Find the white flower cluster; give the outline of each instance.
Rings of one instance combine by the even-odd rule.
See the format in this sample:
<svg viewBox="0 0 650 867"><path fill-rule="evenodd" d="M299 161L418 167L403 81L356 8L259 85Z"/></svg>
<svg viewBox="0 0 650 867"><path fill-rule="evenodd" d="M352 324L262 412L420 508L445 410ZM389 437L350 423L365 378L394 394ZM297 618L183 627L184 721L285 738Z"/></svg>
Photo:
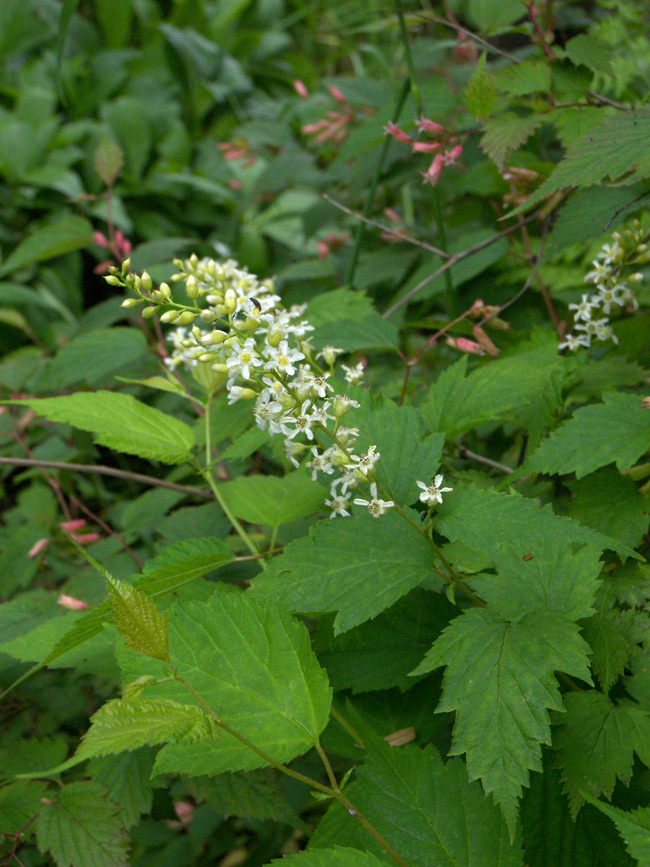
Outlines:
<svg viewBox="0 0 650 867"><path fill-rule="evenodd" d="M559 348L575 351L582 347L590 347L592 339L604 341L611 339L616 345L618 341L609 323L609 316L613 309L627 307L633 310L638 309L638 304L634 290L626 282L620 281L621 272L626 260L627 253L621 234L614 232L612 238L612 243L605 244L593 262L593 269L586 274L585 282L596 285L596 292L583 294L580 303L569 304L569 309L574 311L574 330L566 335ZM647 245L641 243L641 232L626 232L635 242L633 252L644 258L647 251ZM628 277L629 283L640 283L643 279L643 273L637 272Z"/></svg>
<svg viewBox="0 0 650 867"><path fill-rule="evenodd" d="M283 307L271 281L260 281L232 260L219 263L194 256L184 262L174 260L179 272L172 277L173 282L185 282L187 294L196 303L200 297L206 306L192 309L179 305L161 315L161 321L178 325L168 336L172 351L166 362L170 369L182 364L187 368L200 364L206 364L225 384L230 405L240 400L254 400L253 414L260 429L285 436L285 455L295 467L304 456L315 481L319 474L330 477L330 497L326 502L332 511L331 517L349 515L350 491L362 484L370 484L371 500L358 498L353 501L366 507L375 518L394 506L394 502L378 499L374 480L375 467L380 456L373 444L364 455L354 454L354 444L359 431L340 423L348 410L360 405L345 394L335 394L329 381L336 358L343 351L328 345L315 355L307 334L314 329L303 317L305 306ZM364 367L359 364L349 367L342 365L347 383L358 384L363 379ZM157 291L168 305L173 303L164 283ZM210 331L192 324L196 318L212 326ZM330 370L321 369L317 359L321 359ZM153 300L161 300L152 293Z"/></svg>

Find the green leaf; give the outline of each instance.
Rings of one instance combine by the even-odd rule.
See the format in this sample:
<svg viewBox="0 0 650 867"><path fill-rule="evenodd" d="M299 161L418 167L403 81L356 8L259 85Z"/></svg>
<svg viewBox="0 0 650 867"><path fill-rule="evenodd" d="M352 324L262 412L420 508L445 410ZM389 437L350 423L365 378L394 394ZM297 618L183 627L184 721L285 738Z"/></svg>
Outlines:
<svg viewBox="0 0 650 867"><path fill-rule="evenodd" d="M611 49L606 43L591 35L581 34L569 40L565 46L565 51L573 63L577 65L585 65L594 72L608 75L612 73L611 56Z"/></svg>
<svg viewBox="0 0 650 867"><path fill-rule="evenodd" d="M338 636L333 636L330 622L321 622L314 638L314 648L321 663L325 667L334 690L351 689L353 693L358 693L395 687L406 690L415 685L415 680L407 675L421 659L424 652L457 612L444 595L420 591L414 591L374 619Z"/></svg>
<svg viewBox="0 0 650 867"><path fill-rule="evenodd" d="M503 171L506 162L514 152L518 150L539 127L547 121L543 114L535 113L523 117L507 112L506 113L492 117L485 124L485 131L480 142L480 147L495 164L499 170Z"/></svg>
<svg viewBox="0 0 650 867"><path fill-rule="evenodd" d="M494 77L486 72L486 51L481 56L464 91L465 104L472 115L483 122L491 115L496 103L496 91Z"/></svg>
<svg viewBox="0 0 650 867"><path fill-rule="evenodd" d="M91 782L73 782L54 793L48 805L42 807L37 822L37 835L39 848L43 851L49 851L58 867L128 867L128 840L124 826L119 817L119 807L105 798L101 785Z"/></svg>
<svg viewBox="0 0 650 867"><path fill-rule="evenodd" d="M414 674L422 674L446 664L443 685L443 698L436 712L457 711L450 755L467 754L467 766L470 780L481 779L486 793L492 793L502 808L512 836L516 825L517 802L529 779L529 770L541 770L541 745L550 743L549 709L562 710L563 706L554 671L559 670L591 683L587 656L590 649L581 638L577 627L554 613L541 610L524 615L517 623L509 623L486 609L473 609L456 618L435 643Z"/></svg>
<svg viewBox="0 0 650 867"><path fill-rule="evenodd" d="M650 159L648 155L647 142L650 131L650 111L642 108L617 113L607 119L595 130L573 146L551 175L524 203L509 214L513 216L531 207L539 201L564 188L593 185L608 177L613 181L644 179L650 171Z"/></svg>
<svg viewBox="0 0 650 867"><path fill-rule="evenodd" d="M608 393L603 395L603 403L580 408L541 444L520 469L521 474L536 472L565 474L575 472L578 479L614 461L620 471L628 470L650 447L650 413L642 407L640 398L633 394Z"/></svg>
<svg viewBox="0 0 650 867"><path fill-rule="evenodd" d="M625 670L636 647L636 637L630 623L630 619L634 618L636 612L628 610L623 612L613 609L592 616L581 624L583 636L592 649L592 667L604 692L607 693L611 687Z"/></svg>
<svg viewBox="0 0 650 867"><path fill-rule="evenodd" d="M357 849L341 847L337 847L318 851L304 851L295 855L285 856L281 859L275 860L270 863L286 865L290 859L295 867L385 867L385 861L381 860L374 855Z"/></svg>
<svg viewBox="0 0 650 867"><path fill-rule="evenodd" d="M8 835L24 833L28 824L43 808L41 801L46 789L46 784L41 782L20 781L0 788L0 827L3 833Z"/></svg>
<svg viewBox="0 0 650 867"><path fill-rule="evenodd" d="M524 13L519 0L470 0L467 12L471 19L478 27L481 34L494 31L511 24L522 17Z"/></svg>
<svg viewBox="0 0 650 867"><path fill-rule="evenodd" d="M636 548L641 543L650 523L648 500L642 496L637 487L631 479L622 475L612 468L603 468L585 477L581 480L567 483L574 496L566 510L567 515L600 532L609 535L632 548Z"/></svg>
<svg viewBox="0 0 650 867"><path fill-rule="evenodd" d="M444 763L432 745L421 748L409 745L400 748L392 747L363 727L362 732L365 747L364 760L357 768L356 779L345 791L351 802L402 858L419 867L520 867L522 863L520 841L510 842L505 822L498 808L483 793L478 783L468 781L466 768L460 759L452 759ZM338 841L353 845L358 838L357 820L335 803L319 825L309 847L327 847ZM363 844L379 855L382 851L372 840Z"/></svg>
<svg viewBox="0 0 650 867"><path fill-rule="evenodd" d="M66 214L44 227L41 223L34 233L27 236L0 266L0 276L6 275L33 264L54 258L79 249L93 245L93 230L91 224L81 217Z"/></svg>
<svg viewBox="0 0 650 867"><path fill-rule="evenodd" d="M168 616L160 613L153 602L140 590L122 581L108 577L108 592L113 614L113 620L128 647L153 658L169 662L168 629Z"/></svg>
<svg viewBox="0 0 650 867"><path fill-rule="evenodd" d="M34 772L60 764L69 750L65 738L61 736L56 738L25 738L0 749L0 779L7 779L22 774Z"/></svg>
<svg viewBox="0 0 650 867"><path fill-rule="evenodd" d="M74 383L84 382L91 386L106 378L114 371L142 357L146 349L146 341L142 332L133 328L119 327L104 329L96 329L91 332L76 337L62 348L53 359L49 360L38 380L39 393L65 388Z"/></svg>
<svg viewBox="0 0 650 867"><path fill-rule="evenodd" d="M317 328L312 336L315 347L319 350L326 345L333 345L347 352L372 349L397 349L399 344L398 331L394 324L383 319L375 310L357 319L341 320L326 323Z"/></svg>
<svg viewBox="0 0 650 867"><path fill-rule="evenodd" d="M528 58L519 63L512 63L495 74L494 83L498 91L513 96L525 95L537 92L548 93L551 85L551 75L548 61L538 58Z"/></svg>
<svg viewBox="0 0 650 867"><path fill-rule="evenodd" d="M524 559L519 552L509 545L499 546L494 553L497 576L485 575L469 583L493 611L506 619L515 620L527 612L545 609L556 613L571 621L590 616L593 612L592 604L598 587L601 569L600 552L589 545L576 552L570 542L548 538L546 545L539 547L536 553Z"/></svg>
<svg viewBox="0 0 650 867"><path fill-rule="evenodd" d="M207 602L177 603L170 617L170 652L172 665L222 720L277 761L288 761L312 748L328 720L331 696L326 674L320 667L311 649L306 628L275 604L254 600L250 594L218 589ZM159 753L155 768L158 773L183 772L191 775L253 769L264 765L265 761L224 730L218 744L200 744L195 747L167 746ZM180 699L191 696L180 684L153 686L152 691Z"/></svg>
<svg viewBox="0 0 650 867"><path fill-rule="evenodd" d="M625 843L627 850L632 857L636 859L639 867L650 867L650 808L641 808L627 812L597 800L585 794L585 799L613 821Z"/></svg>
<svg viewBox="0 0 650 867"><path fill-rule="evenodd" d="M270 442L271 436L267 431L263 431L255 426L236 439L230 446L220 453L220 460L241 460L247 458L258 450L262 446Z"/></svg>
<svg viewBox="0 0 650 867"><path fill-rule="evenodd" d="M150 780L153 764L153 751L149 748L145 747L133 751L91 759L85 772L90 775L93 781L102 785L106 790L109 799L121 807L121 818L127 828L136 824L141 814L150 812L153 799L153 790Z"/></svg>
<svg viewBox="0 0 650 867"><path fill-rule="evenodd" d="M84 736L81 744L71 762L75 764L90 757L103 756L160 744L169 741L191 743L206 740L216 740L220 733L213 720L200 708L194 705L180 704L170 699L139 696L135 698L110 700L91 717L91 726Z"/></svg>
<svg viewBox="0 0 650 867"><path fill-rule="evenodd" d="M283 477L255 475L251 476L240 476L233 481L220 485L220 491L227 505L237 518L253 523L275 527L298 520L312 514L322 505L327 495L327 489L311 480L305 471L298 470Z"/></svg>
<svg viewBox="0 0 650 867"><path fill-rule="evenodd" d="M614 704L605 694L593 690L585 692L570 692L565 697L566 715L558 720L560 727L554 743L558 754L557 764L562 770L564 788L569 797L571 812L574 818L583 803L583 794L589 794L596 797L602 793L610 799L617 778L626 784L631 780L634 751L646 765L650 760L650 715L632 702Z"/></svg>
<svg viewBox="0 0 650 867"><path fill-rule="evenodd" d="M640 559L639 555L619 542L580 524L572 519L554 515L549 504L541 509L535 500L524 498L517 494L506 494L464 486L459 484L437 509L436 528L452 542L459 540L474 551L486 553L493 561L495 552L507 545L521 557L531 554L543 558L546 547L553 542L560 544L586 544L598 551L609 549L623 555Z"/></svg>
<svg viewBox="0 0 650 867"><path fill-rule="evenodd" d="M134 581L133 588L145 594L151 599L168 596L181 587L212 570L231 562L234 557L224 543L216 539L206 538L183 541L170 546L160 555L149 560L145 565L142 576ZM103 631L105 624L110 623L112 616L110 604L107 600L81 617L77 623L56 643L45 660L45 664L49 664L61 656Z"/></svg>
<svg viewBox="0 0 650 867"><path fill-rule="evenodd" d="M425 539L396 513L390 511L379 519L353 516L343 519L318 522L310 528L310 534L286 545L283 553L272 561L266 571L254 580L253 594L263 600L277 600L293 611L304 613L338 611L334 624L335 633L341 633L375 616L429 578L436 563L432 549Z"/></svg>
<svg viewBox="0 0 650 867"><path fill-rule="evenodd" d="M129 395L106 391L98 391L61 397L12 401L7 403L28 406L51 421L62 422L93 434L95 442L118 451L169 464L182 464L192 459L191 450L194 444L194 432L189 426L158 410L148 406Z"/></svg>
<svg viewBox="0 0 650 867"><path fill-rule="evenodd" d="M187 782L189 789L196 798L206 801L215 812L225 818L233 816L244 819L248 818L279 821L297 827L303 824L289 803L280 779L281 775L273 768L246 772L225 773L210 777L190 778Z"/></svg>
<svg viewBox="0 0 650 867"><path fill-rule="evenodd" d="M540 398L552 377L563 369L564 359L557 354L557 345L549 344L542 347L535 347L512 356L490 361L466 376L467 355L443 371L429 391L427 399L421 408L422 417L426 425L433 431L444 431L448 440L485 422L501 418L515 419L518 409L539 404Z"/></svg>

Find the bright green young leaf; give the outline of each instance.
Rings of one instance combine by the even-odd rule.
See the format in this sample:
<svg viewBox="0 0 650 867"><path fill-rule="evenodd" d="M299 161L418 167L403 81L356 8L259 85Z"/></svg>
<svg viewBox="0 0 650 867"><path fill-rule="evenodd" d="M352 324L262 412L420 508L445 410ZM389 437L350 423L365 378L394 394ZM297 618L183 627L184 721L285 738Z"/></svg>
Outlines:
<svg viewBox="0 0 650 867"><path fill-rule="evenodd" d="M650 159L648 155L647 142L650 131L650 112L645 107L617 113L608 118L594 131L573 146L551 175L524 203L509 214L514 216L555 192L568 187L580 187L596 184L606 178L616 181L623 178L636 180L645 178L650 172Z"/></svg>
<svg viewBox="0 0 650 867"><path fill-rule="evenodd" d="M486 54L484 51L464 91L465 104L472 115L483 122L491 115L496 103L496 91L494 77L486 71Z"/></svg>
<svg viewBox="0 0 650 867"><path fill-rule="evenodd" d="M169 661L168 630L168 616L160 613L147 595L131 585L113 578L108 579L108 591L114 622L127 645L138 652L162 661Z"/></svg>
<svg viewBox="0 0 650 867"><path fill-rule="evenodd" d="M187 704L183 705L168 699L139 696L135 698L110 700L91 717L91 726L84 736L81 744L72 761L76 763L91 757L102 756L129 751L170 741L181 743L194 743L205 740L213 741L219 737L219 731L214 722L200 707Z"/></svg>
<svg viewBox="0 0 650 867"><path fill-rule="evenodd" d="M327 495L327 490L321 485L311 480L305 471L295 471L283 477L258 475L240 476L233 481L220 485L220 491L227 505L236 517L250 522L274 527L306 517L318 509L323 503Z"/></svg>
<svg viewBox="0 0 650 867"><path fill-rule="evenodd" d="M385 861L370 853L351 848L337 846L330 849L311 851L304 851L298 854L288 856L272 861L271 864L287 865L290 859L293 864L288 867L328 867L385 867Z"/></svg>
<svg viewBox="0 0 650 867"><path fill-rule="evenodd" d="M409 674L422 658L424 652L457 613L457 609L441 594L415 590L374 619L336 637L328 620L321 621L314 637L314 648L321 663L325 667L334 690L351 689L353 693L358 693L395 687L406 690L415 685L415 680Z"/></svg>
<svg viewBox="0 0 650 867"><path fill-rule="evenodd" d="M524 498L517 494L508 494L458 485L437 510L436 529L448 538L451 542L460 541L474 551L486 553L493 561L495 552L499 549L508 546L522 557L532 554L543 557L545 548L552 542L562 545L585 544L599 551L609 549L625 556L640 557L632 549L571 519L554 515L549 505L541 509L535 500Z"/></svg>
<svg viewBox="0 0 650 867"><path fill-rule="evenodd" d="M546 545L538 548L535 554L526 559L510 545L499 546L494 555L497 575L484 575L470 584L493 611L508 620L515 620L523 614L537 609L553 611L571 621L590 616L593 612L592 604L599 582L601 567L599 551L588 545L575 553L570 542L549 538Z"/></svg>
<svg viewBox="0 0 650 867"><path fill-rule="evenodd" d="M617 539L622 543L632 548L639 546L650 525L650 505L630 478L622 475L612 468L606 467L579 480L567 483L574 496L568 505L566 514L597 531Z"/></svg>
<svg viewBox="0 0 650 867"><path fill-rule="evenodd" d="M338 611L334 624L335 633L343 632L375 616L431 577L431 572L436 563L433 552L424 537L391 510L379 519L353 516L340 520L317 522L310 530L310 534L287 545L281 555L272 561L266 571L254 579L253 594L263 600L277 600L292 611L310 613Z"/></svg>
<svg viewBox="0 0 650 867"><path fill-rule="evenodd" d="M504 169L506 162L512 154L516 152L545 121L544 114L532 113L526 116L520 116L510 112L491 117L485 124L485 130L480 142L480 147L495 164L500 171Z"/></svg>
<svg viewBox="0 0 650 867"><path fill-rule="evenodd" d="M127 394L105 391L100 391L60 397L11 401L15 404L28 406L51 421L62 422L93 434L95 442L118 451L169 464L181 464L191 460L191 450L194 444L194 432L189 426L166 414L139 401Z"/></svg>
<svg viewBox="0 0 650 867"><path fill-rule="evenodd" d="M492 793L502 808L512 836L516 825L517 803L523 788L529 784L529 770L541 769L541 745L550 743L549 709L562 711L563 707L554 671L562 671L591 683L588 665L589 648L579 635L578 627L554 613L542 610L526 614L515 623L509 623L486 609L473 609L456 618L435 643L414 674L422 674L444 665L443 698L436 712L457 711L450 755L466 754L470 780L481 779L486 793Z"/></svg>
<svg viewBox="0 0 650 867"><path fill-rule="evenodd" d="M250 594L218 589L208 601L177 603L170 617L170 653L172 665L223 721L247 738L277 761L288 761L312 748L328 720L331 696L326 674L320 667L311 649L306 627L272 602L254 600ZM264 765L264 761L225 730L218 743L197 744L196 748L177 745L164 747L156 761L157 772L181 771L191 775L253 769ZM179 702L192 696L181 684L153 686L152 692L173 696Z"/></svg>
<svg viewBox="0 0 650 867"><path fill-rule="evenodd" d="M605 815L612 819L625 843L627 850L631 856L637 860L638 867L650 867L650 808L641 808L627 812L598 800L585 794L585 799Z"/></svg>
<svg viewBox="0 0 650 867"><path fill-rule="evenodd" d="M93 233L92 226L86 219L65 213L62 217L46 225L41 225L34 233L29 235L20 243L0 266L0 277L9 274L27 266L62 255L89 246L93 243Z"/></svg>
<svg viewBox="0 0 650 867"><path fill-rule="evenodd" d="M36 823L39 849L50 852L58 867L128 867L128 839L118 806L106 798L102 786L93 782L71 782L55 792L50 791L48 804L43 806Z"/></svg>
<svg viewBox="0 0 650 867"><path fill-rule="evenodd" d="M148 813L151 809L153 798L153 790L150 779L153 765L153 750L146 746L137 750L125 752L115 755L97 757L90 760L86 772L93 780L105 787L109 799L121 807L121 817L126 827L130 827L136 824L141 814Z"/></svg>
<svg viewBox="0 0 650 867"><path fill-rule="evenodd" d="M608 393L603 396L603 403L589 406L579 409L541 444L535 453L531 455L520 472L536 472L565 474L575 472L578 479L614 461L620 471L628 470L650 447L650 413L642 406L639 396L632 394Z"/></svg>
<svg viewBox="0 0 650 867"><path fill-rule="evenodd" d="M122 367L144 356L146 348L146 341L142 332L134 328L118 327L94 330L78 336L65 345L47 365L38 379L39 393L66 388L75 383L84 382L91 386L108 378L110 374Z"/></svg>
<svg viewBox="0 0 650 867"><path fill-rule="evenodd" d="M422 867L522 867L522 854L519 840L511 841L501 812L491 799L486 798L478 782L468 782L466 769L461 759L452 759L444 763L433 746L429 745L422 749L416 746L392 747L363 727L361 731L366 749L357 767L355 780L345 791L350 800L399 855L409 863ZM357 846L361 841L357 821L337 804L333 804L313 836L310 847L328 847L338 842ZM373 842L363 845L379 855L383 851Z"/></svg>
<svg viewBox="0 0 650 867"><path fill-rule="evenodd" d="M597 798L601 793L610 798L617 779L627 784L632 774L634 751L645 764L650 763L650 714L632 702L616 704L603 694L595 690L584 692L570 692L565 697L566 714L558 718L560 729L553 742L558 754L557 765L561 768L565 791L568 795L572 814L575 816L583 802L583 794L589 794Z"/></svg>

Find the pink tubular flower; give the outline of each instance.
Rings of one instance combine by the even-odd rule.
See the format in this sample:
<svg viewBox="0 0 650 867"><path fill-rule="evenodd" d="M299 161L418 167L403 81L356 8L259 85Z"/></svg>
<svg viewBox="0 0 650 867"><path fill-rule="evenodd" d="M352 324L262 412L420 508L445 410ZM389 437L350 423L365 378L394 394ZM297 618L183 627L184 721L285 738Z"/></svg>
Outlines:
<svg viewBox="0 0 650 867"><path fill-rule="evenodd" d="M87 523L86 519L76 519L60 523L60 528L65 532L70 533L75 532L85 527Z"/></svg>
<svg viewBox="0 0 650 867"><path fill-rule="evenodd" d="M423 175L423 183L429 183L433 186L437 185L445 165L443 158L445 156L441 153L436 155L428 169Z"/></svg>
<svg viewBox="0 0 650 867"><path fill-rule="evenodd" d="M300 97L305 98L309 96L309 92L303 81L298 79L293 81L293 86L296 92Z"/></svg>
<svg viewBox="0 0 650 867"><path fill-rule="evenodd" d="M427 119L422 116L419 120L418 125L418 131L428 133L432 135L441 135L445 133L445 128L441 125L433 121Z"/></svg>
<svg viewBox="0 0 650 867"><path fill-rule="evenodd" d="M45 538L42 538L35 543L30 550L27 555L29 559L35 559L49 544L49 539Z"/></svg>
<svg viewBox="0 0 650 867"><path fill-rule="evenodd" d="M384 128L384 132L399 141L411 145L415 142L410 136L403 131L394 123L391 120Z"/></svg>
<svg viewBox="0 0 650 867"><path fill-rule="evenodd" d="M430 153L440 149L443 145L439 142L419 142L415 141L412 145L413 152L417 152Z"/></svg>
<svg viewBox="0 0 650 867"><path fill-rule="evenodd" d="M88 609L88 604L81 600L64 594L61 594L57 600L58 605L69 610L84 610Z"/></svg>
<svg viewBox="0 0 650 867"><path fill-rule="evenodd" d="M446 341L448 345L468 354L485 355L486 353L485 349L477 343L464 337L452 338L454 337L448 337Z"/></svg>
<svg viewBox="0 0 650 867"><path fill-rule="evenodd" d="M333 98L342 104L345 104L347 101L344 95L341 90L334 86L329 86L328 89Z"/></svg>
<svg viewBox="0 0 650 867"><path fill-rule="evenodd" d="M95 532L83 534L71 534L72 538L80 545L89 544L98 541L102 538L101 535Z"/></svg>
<svg viewBox="0 0 650 867"><path fill-rule="evenodd" d="M93 233L93 238L96 244L101 247L105 249L109 249L110 245L108 240L104 234L98 230Z"/></svg>
<svg viewBox="0 0 650 867"><path fill-rule="evenodd" d="M475 325L473 328L473 333L477 341L491 357L498 357L499 353L498 349L479 325Z"/></svg>

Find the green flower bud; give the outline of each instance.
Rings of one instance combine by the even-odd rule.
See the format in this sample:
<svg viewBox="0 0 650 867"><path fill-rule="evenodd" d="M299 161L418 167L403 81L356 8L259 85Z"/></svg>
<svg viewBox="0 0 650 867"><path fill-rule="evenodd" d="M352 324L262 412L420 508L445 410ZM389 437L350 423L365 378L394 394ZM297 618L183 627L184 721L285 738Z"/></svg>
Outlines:
<svg viewBox="0 0 650 867"><path fill-rule="evenodd" d="M269 345L273 347L277 347L281 341L285 337L285 333L281 327L275 323L271 325L268 331L267 338Z"/></svg>
<svg viewBox="0 0 650 867"><path fill-rule="evenodd" d="M176 321L179 325L188 325L193 323L195 318L196 318L195 314L190 311L183 311L178 317Z"/></svg>
<svg viewBox="0 0 650 867"><path fill-rule="evenodd" d="M200 318L205 322L210 323L214 322L217 318L216 314L212 310L205 309L200 313Z"/></svg>
<svg viewBox="0 0 650 867"><path fill-rule="evenodd" d="M193 275L190 275L186 282L186 291L189 298L193 300L197 299L199 295L199 288L196 279Z"/></svg>
<svg viewBox="0 0 650 867"><path fill-rule="evenodd" d="M227 375L229 373L229 369L227 365L223 363L216 363L211 366L213 371Z"/></svg>
<svg viewBox="0 0 650 867"><path fill-rule="evenodd" d="M144 271L141 276L141 281L142 289L146 292L150 292L152 285L152 281L151 277L148 272Z"/></svg>
<svg viewBox="0 0 650 867"><path fill-rule="evenodd" d="M214 331L207 334L203 335L200 339L201 344L205 346L209 346L222 344L226 340L227 334L223 332L219 331Z"/></svg>
<svg viewBox="0 0 650 867"><path fill-rule="evenodd" d="M105 281L109 284L115 286L120 286L124 285L123 280L115 276L112 275L104 277Z"/></svg>
<svg viewBox="0 0 650 867"><path fill-rule="evenodd" d="M177 318L178 318L179 314L176 310L169 310L162 314L159 320L164 323L172 323L176 322Z"/></svg>
<svg viewBox="0 0 650 867"><path fill-rule="evenodd" d="M282 392L274 398L287 410L293 409L297 405L295 400L290 393L286 392Z"/></svg>
<svg viewBox="0 0 650 867"><path fill-rule="evenodd" d="M330 455L330 461L334 466L338 467L342 467L346 465L349 461L348 457L341 449L337 449Z"/></svg>
<svg viewBox="0 0 650 867"><path fill-rule="evenodd" d="M171 289L167 283L163 282L160 285L158 290L163 298L167 300L170 300L172 296Z"/></svg>
<svg viewBox="0 0 650 867"><path fill-rule="evenodd" d="M131 266L131 261L130 257L123 261L121 267L121 271L122 275L126 274L129 270Z"/></svg>
<svg viewBox="0 0 650 867"><path fill-rule="evenodd" d="M156 312L157 308L154 306L145 307L142 311L142 316L146 319L152 318Z"/></svg>
<svg viewBox="0 0 650 867"><path fill-rule="evenodd" d="M235 291L232 289L228 289L225 294L224 299L224 306L225 310L229 315L235 312L237 308L237 297Z"/></svg>
<svg viewBox="0 0 650 867"><path fill-rule="evenodd" d="M132 298L126 298L121 304L121 308L131 309L138 306L142 302L138 299Z"/></svg>

